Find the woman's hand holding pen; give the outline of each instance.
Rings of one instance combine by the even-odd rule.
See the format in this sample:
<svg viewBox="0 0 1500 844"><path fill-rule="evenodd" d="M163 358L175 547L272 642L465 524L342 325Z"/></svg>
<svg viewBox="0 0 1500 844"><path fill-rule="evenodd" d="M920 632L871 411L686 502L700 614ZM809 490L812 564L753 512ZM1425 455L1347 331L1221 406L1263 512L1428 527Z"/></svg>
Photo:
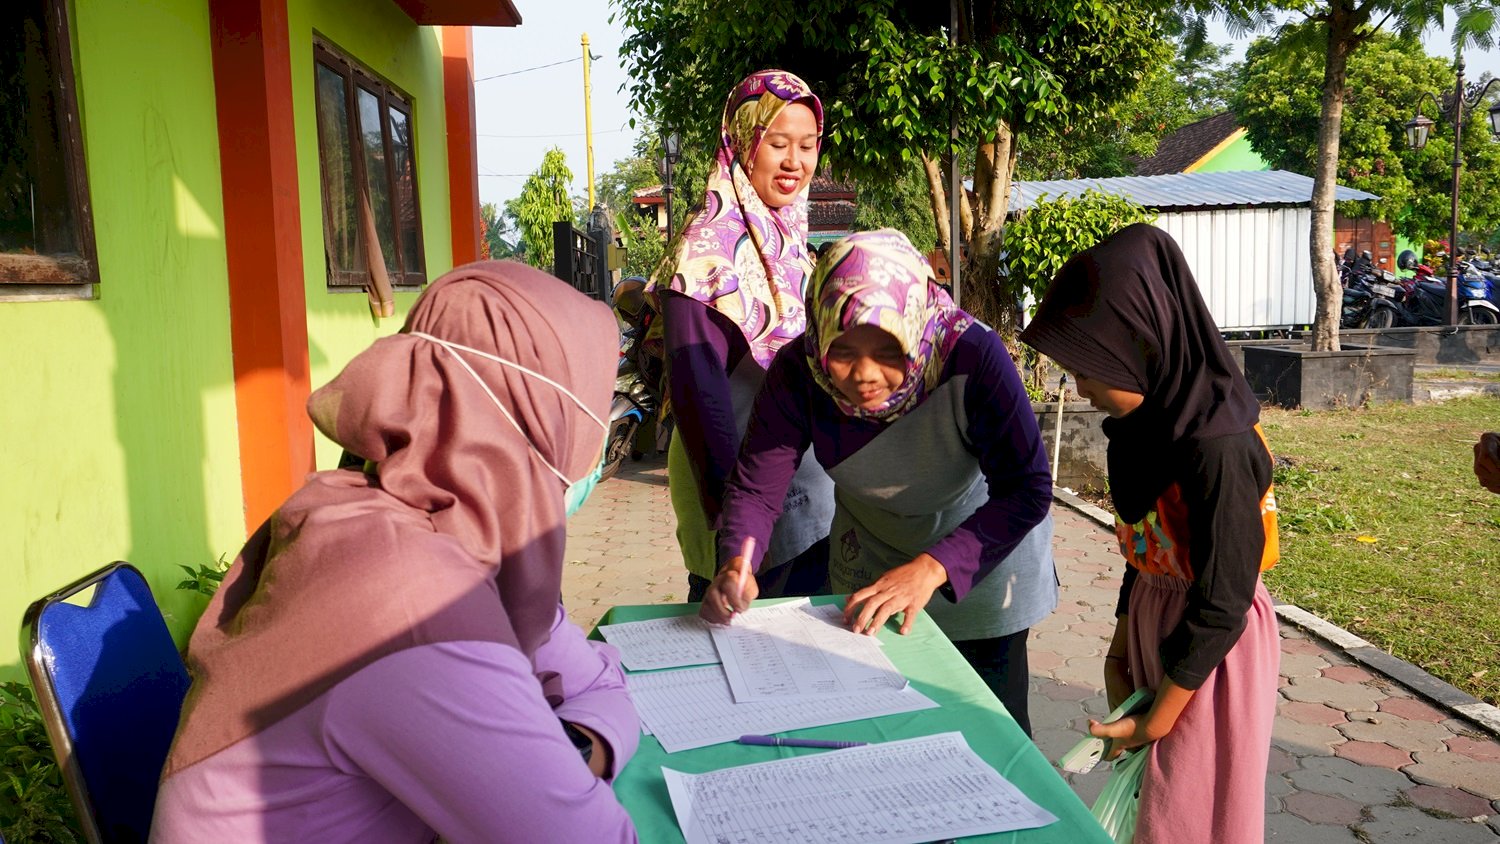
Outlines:
<svg viewBox="0 0 1500 844"><path fill-rule="evenodd" d="M854 632L874 635L881 629L887 620L898 612L904 613L899 633L904 636L910 631L917 615L930 600L934 592L948 580L947 572L937 559L923 552L910 562L888 571L872 584L851 594L844 609L844 620Z"/></svg>
<svg viewBox="0 0 1500 844"><path fill-rule="evenodd" d="M754 538L746 538L741 554L731 559L716 575L705 595L700 608L700 617L713 624L728 624L736 613L746 611L758 595L758 584L752 570L755 542Z"/></svg>

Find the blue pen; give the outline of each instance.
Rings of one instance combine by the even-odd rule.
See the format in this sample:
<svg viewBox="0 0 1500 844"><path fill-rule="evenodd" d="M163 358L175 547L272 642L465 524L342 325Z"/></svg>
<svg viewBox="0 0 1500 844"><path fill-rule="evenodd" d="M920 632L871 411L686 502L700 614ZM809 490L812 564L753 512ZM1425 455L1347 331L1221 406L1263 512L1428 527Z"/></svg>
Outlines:
<svg viewBox="0 0 1500 844"><path fill-rule="evenodd" d="M830 749L841 749L864 746L866 742L786 738L761 735L743 735L738 739L738 743L749 745L768 746L800 747Z"/></svg>

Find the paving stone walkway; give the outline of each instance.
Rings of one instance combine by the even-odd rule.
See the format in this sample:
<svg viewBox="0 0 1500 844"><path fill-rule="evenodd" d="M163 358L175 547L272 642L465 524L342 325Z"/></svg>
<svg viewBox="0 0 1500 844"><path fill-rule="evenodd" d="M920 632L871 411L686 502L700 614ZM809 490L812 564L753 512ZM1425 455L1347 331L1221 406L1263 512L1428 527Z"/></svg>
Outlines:
<svg viewBox="0 0 1500 844"><path fill-rule="evenodd" d="M1267 784L1267 840L1307 844L1500 843L1500 742L1484 730L1347 656L1342 649L1283 621L1281 695ZM1110 637L1121 568L1112 533L1071 507L1056 505L1056 557L1062 588L1059 610L1034 628L1031 641L1032 717L1036 742L1048 759L1057 759L1078 740L1088 718L1106 714L1100 664ZM663 459L627 464L618 477L602 484L570 524L563 597L573 620L588 630L611 605L684 601L685 575L676 543ZM1066 775L1079 797L1091 805L1108 775L1103 766L1087 775Z"/></svg>

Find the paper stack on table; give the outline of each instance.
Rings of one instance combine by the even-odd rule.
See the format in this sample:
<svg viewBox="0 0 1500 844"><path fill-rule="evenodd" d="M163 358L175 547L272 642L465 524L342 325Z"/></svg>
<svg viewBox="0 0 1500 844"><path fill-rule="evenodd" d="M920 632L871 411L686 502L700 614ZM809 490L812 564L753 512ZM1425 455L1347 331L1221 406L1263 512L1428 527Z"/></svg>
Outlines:
<svg viewBox="0 0 1500 844"><path fill-rule="evenodd" d="M703 666L680 670L627 675L627 685L639 716L668 753L728 742L746 733L770 733L846 722L938 707L932 700L911 687L833 696L795 697L738 703L733 697L722 666Z"/></svg>
<svg viewBox="0 0 1500 844"><path fill-rule="evenodd" d="M722 667L711 665L679 671L632 674L626 679L645 728L670 752L730 741L747 732L773 732L845 722L935 707L932 701L913 689L881 648L877 637L858 635L844 628L841 609L833 604L814 607L805 599L751 609L726 626L709 625L692 615L600 626L603 637L621 650L625 667L638 671L722 662Z"/></svg>
<svg viewBox="0 0 1500 844"><path fill-rule="evenodd" d="M1039 827L1055 822L1057 818L1028 798L974 753L960 732L949 733L809 755L691 775L663 768L674 811L688 844L713 844L727 841L808 842L859 842L863 844L905 844Z"/></svg>

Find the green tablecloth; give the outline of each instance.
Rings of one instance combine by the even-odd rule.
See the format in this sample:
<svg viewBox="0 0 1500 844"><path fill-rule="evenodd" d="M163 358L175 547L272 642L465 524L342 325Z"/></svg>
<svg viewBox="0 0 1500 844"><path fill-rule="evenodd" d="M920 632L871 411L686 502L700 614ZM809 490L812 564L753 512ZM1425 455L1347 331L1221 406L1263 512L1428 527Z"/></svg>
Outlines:
<svg viewBox="0 0 1500 844"><path fill-rule="evenodd" d="M950 731L961 731L974 751L1033 800L1060 819L1047 827L973 838L964 840L1024 844L1055 842L1110 844L1110 839L1083 804L933 622L924 613L908 636L899 636L890 625L879 634L891 659L917 689L939 704L941 708L787 732L790 736L876 742L912 738ZM797 748L755 747L732 743L667 754L655 738L643 735L639 749L615 783L615 792L635 822L641 842L683 842L660 769L663 765L692 774L821 751ZM599 623L608 624L695 613L697 603L614 607ZM812 598L814 603L842 602L843 596Z"/></svg>

